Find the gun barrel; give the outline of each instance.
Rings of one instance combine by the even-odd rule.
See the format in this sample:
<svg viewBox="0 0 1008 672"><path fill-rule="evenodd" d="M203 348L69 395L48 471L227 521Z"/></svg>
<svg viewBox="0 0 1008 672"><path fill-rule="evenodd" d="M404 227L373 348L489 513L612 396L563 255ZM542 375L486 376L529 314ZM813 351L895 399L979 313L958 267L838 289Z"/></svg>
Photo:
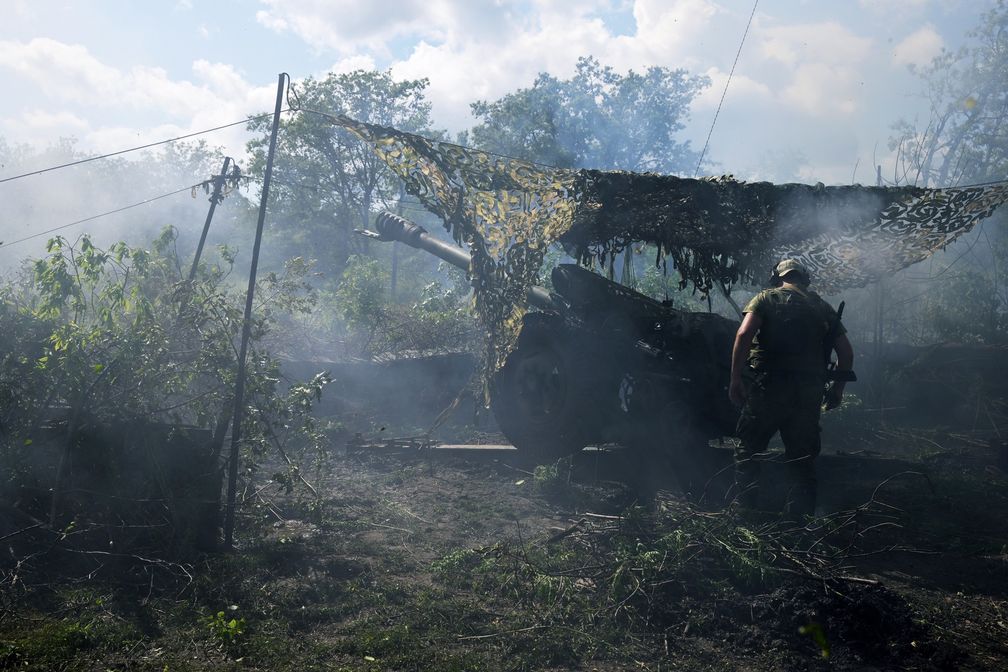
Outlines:
<svg viewBox="0 0 1008 672"><path fill-rule="evenodd" d="M399 241L416 248L426 251L451 264L464 270L469 270L470 256L465 250L437 239L430 235L425 228L407 219L388 212L382 212L376 217L375 225L381 241Z"/></svg>
<svg viewBox="0 0 1008 672"><path fill-rule="evenodd" d="M463 249L440 240L432 236L421 226L407 219L389 212L382 212L377 217L375 223L378 239L384 241L399 241L418 249L423 250L459 268L468 271L470 266L470 254ZM529 303L543 310L557 310L557 303L548 290L542 287L534 286L529 289L527 298Z"/></svg>

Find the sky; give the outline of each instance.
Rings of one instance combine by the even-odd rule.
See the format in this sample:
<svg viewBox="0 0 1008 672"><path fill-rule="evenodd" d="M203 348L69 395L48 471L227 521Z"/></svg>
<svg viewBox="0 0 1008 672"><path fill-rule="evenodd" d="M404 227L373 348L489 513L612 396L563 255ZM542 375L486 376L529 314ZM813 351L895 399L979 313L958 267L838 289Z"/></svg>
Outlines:
<svg viewBox="0 0 1008 672"><path fill-rule="evenodd" d="M435 125L453 132L470 126L469 102L495 98L531 83L540 71L569 77L579 56L591 55L620 71L658 66L679 67L711 77L712 84L695 102L684 138L702 148L754 5L748 0L524 0L411 0L362 2L341 0L201 0L57 2L11 0L0 36L0 74L9 94L0 118L0 135L10 142L46 146L61 137L75 137L85 151L104 152L208 128L272 109L278 72L286 71L295 79L360 68L390 69L396 78L428 78ZM873 181L872 165L889 158L888 139L896 119L928 116L920 81L909 68L926 64L943 48L956 49L993 0L762 0L758 5L711 139L709 153L719 171L745 178L840 183ZM240 157L245 136L240 127L206 137Z"/></svg>
<svg viewBox="0 0 1008 672"><path fill-rule="evenodd" d="M739 58L706 152L714 173L774 182L875 183L875 163L889 176L893 157L887 143L896 120L929 118L922 82L910 69L928 64L943 49L956 50L994 0L760 0L754 14L751 0L369 0L242 0L86 1L8 0L0 37L0 80L5 84L5 104L0 112L0 136L8 143L47 147L70 136L84 152L105 153L229 123L273 108L278 72L288 72L295 79L363 68L389 69L399 79L427 78L434 126L456 133L473 124L468 104L477 99L491 100L530 84L543 71L564 79L572 74L578 57L590 55L621 72L663 65L709 76L713 83L695 101L682 137L699 150L704 144L737 52ZM240 125L202 137L241 161L247 136ZM738 48L751 14L752 22L740 53Z"/></svg>

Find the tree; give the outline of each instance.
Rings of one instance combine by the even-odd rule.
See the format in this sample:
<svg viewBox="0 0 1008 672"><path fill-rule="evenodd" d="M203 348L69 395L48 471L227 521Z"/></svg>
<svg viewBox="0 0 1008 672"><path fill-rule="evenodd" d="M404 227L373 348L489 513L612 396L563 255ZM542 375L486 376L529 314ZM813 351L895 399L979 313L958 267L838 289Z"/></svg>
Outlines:
<svg viewBox="0 0 1008 672"><path fill-rule="evenodd" d="M652 67L642 74L631 71L623 76L591 57L581 57L571 80L561 80L547 73L541 73L530 88L520 89L493 102L477 101L470 106L479 122L467 135L474 146L491 151L561 167L615 169L669 173L692 171L698 158L688 141L680 142L675 139L688 115L690 102L710 82L707 77L689 75L685 70Z"/></svg>
<svg viewBox="0 0 1008 672"><path fill-rule="evenodd" d="M922 130L918 123L900 119L895 125L889 148L898 151L894 182L936 187L976 184L1005 179L1008 174L1008 89L1005 74L1008 70L1008 2L999 0L969 33L967 43L956 52L944 51L919 72L929 104L930 119ZM1002 344L1008 340L1008 295L1004 294L1008 279L1008 243L1004 230L1005 208L980 225L975 235L964 236L949 247L932 255L928 263L906 269L885 283L885 334L891 340L922 344L946 341ZM862 331L874 334L874 327L864 319L873 309L855 310L848 326L857 332L857 315L862 315Z"/></svg>
<svg viewBox="0 0 1008 672"><path fill-rule="evenodd" d="M48 255L24 267L16 282L0 283L0 463L0 493L11 493L50 477L43 466L53 448L60 456L48 499L33 497L26 503L29 515L42 515L43 501L51 526L72 512L77 520L130 535L117 537L117 549L133 543L158 546L189 534L187 521L205 520L190 509L187 520L176 514L202 497L204 501L220 493L220 479L215 480L235 387L236 341L242 332L244 292L227 286L231 259L222 254L226 265L205 264L190 282L175 247L176 231L168 227L147 250L118 243L102 250L85 234L74 243L59 236L48 241ZM278 314L311 310L315 298L303 281L306 267L294 263L284 275L265 274L251 325L251 347L245 387L247 406L241 449L246 455L244 475L255 471L267 449L317 461L327 450L319 425L307 415L329 378L319 375L305 385L279 386L279 364L261 347L278 324ZM180 438L187 450L180 472L152 457L160 428ZM87 486L71 488L74 465ZM88 497L63 507L62 494ZM299 473L296 464L289 460L292 474Z"/></svg>
<svg viewBox="0 0 1008 672"><path fill-rule="evenodd" d="M343 129L333 125L317 112L347 115L355 119L415 133L430 133L430 106L424 96L427 79L396 82L389 72L359 70L351 73L331 74L321 81L309 78L295 86L302 112L282 122L274 167L271 232L275 258L309 254L319 258L319 269L337 279L350 255L364 250L367 241L353 235L353 229L367 227L373 209L394 207L401 194L400 182L371 148ZM251 172L254 176L263 174L268 146L270 119L250 122L249 129L263 134L247 145L252 156Z"/></svg>
<svg viewBox="0 0 1008 672"><path fill-rule="evenodd" d="M890 148L900 152L896 180L926 186L944 186L975 183L1004 179L1008 172L1008 29L1008 2L999 0L969 35L973 40L955 52L944 51L919 73L925 81L931 114L927 127L920 131L916 123L902 120L895 125L896 134L890 141Z"/></svg>

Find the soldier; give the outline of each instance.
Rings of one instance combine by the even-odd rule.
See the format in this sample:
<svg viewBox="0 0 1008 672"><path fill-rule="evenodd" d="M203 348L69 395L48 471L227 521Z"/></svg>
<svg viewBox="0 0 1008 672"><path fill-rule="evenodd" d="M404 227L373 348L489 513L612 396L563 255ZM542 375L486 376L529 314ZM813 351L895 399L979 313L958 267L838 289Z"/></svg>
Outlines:
<svg viewBox="0 0 1008 672"><path fill-rule="evenodd" d="M771 278L771 288L760 292L746 305L744 318L737 332L734 344L729 395L732 402L742 408L736 431L740 442L736 451L736 485L739 503L755 509L759 471L759 453L765 452L772 436L780 430L792 484L785 510L795 515L813 515L816 502L816 481L814 460L821 450L819 419L824 402L823 391L827 376L827 361L834 349L837 354L837 379L828 390L824 404L826 411L841 405L846 378L850 379L854 353L837 314L830 305L809 289L810 277L808 270L795 259L785 259L777 265Z"/></svg>

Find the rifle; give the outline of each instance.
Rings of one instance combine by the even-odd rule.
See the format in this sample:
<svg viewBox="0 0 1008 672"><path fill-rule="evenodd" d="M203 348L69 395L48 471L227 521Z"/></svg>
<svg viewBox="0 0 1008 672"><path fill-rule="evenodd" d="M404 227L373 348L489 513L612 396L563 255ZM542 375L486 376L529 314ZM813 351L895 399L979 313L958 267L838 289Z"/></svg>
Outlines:
<svg viewBox="0 0 1008 672"><path fill-rule="evenodd" d="M832 354L834 342L839 335L839 331L842 317L845 307L845 301L841 301L838 307L836 317L826 335L823 344L823 349L824 359L826 363L826 379L828 383L841 381L846 382L853 382L857 380L857 376L853 370L843 371L836 370L836 362L832 361Z"/></svg>

